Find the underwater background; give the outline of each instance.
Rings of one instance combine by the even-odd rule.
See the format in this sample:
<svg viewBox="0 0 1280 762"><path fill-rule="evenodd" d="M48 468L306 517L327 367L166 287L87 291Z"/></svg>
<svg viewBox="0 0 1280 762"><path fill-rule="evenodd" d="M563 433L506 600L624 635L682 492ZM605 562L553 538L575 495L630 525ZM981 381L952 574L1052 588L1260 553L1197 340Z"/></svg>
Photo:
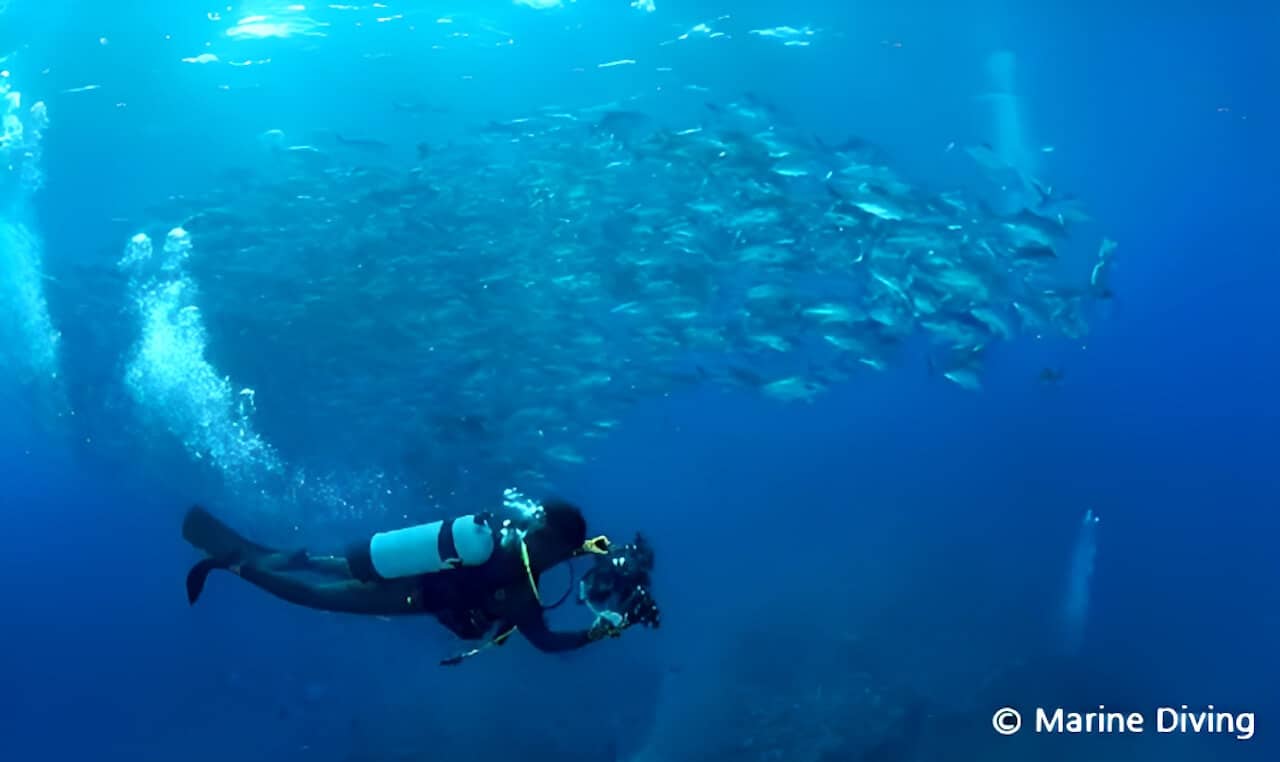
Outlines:
<svg viewBox="0 0 1280 762"><path fill-rule="evenodd" d="M3 480L0 754L12 760L399 760L471 757L540 760L1276 760L1280 518L1276 192L1280 7L1270 3L754 2L402 2L335 4L0 1L0 79L9 93L0 218L0 470ZM658 121L744 95L829 146L856 136L882 148L897 172L927 187L968 187L981 179L952 149L1001 141L990 107L992 60L1016 61L1016 105L1039 176L1079 197L1090 217L1067 243L1086 279L1103 239L1119 242L1110 294L1090 307L1087 333L1010 335L984 357L980 385L967 367L944 368L915 329L886 369L850 374L813 371L800 394L763 394L750 383L665 383L624 398L538 386L505 391L532 409L571 396L575 416L609 415L608 433L560 447L518 484L537 447L474 434L446 374L348 303L323 320L281 317L315 288L314 303L335 304L361 280L337 267L316 278L301 246L270 261L232 260L240 235L299 235L316 225L283 201L307 189L256 184L285 142L331 157L315 177L361 178L357 215L444 203L402 191L400 172L465 187L487 158L513 178L540 172L549 190L597 168L524 159L520 142L476 131L553 105L569 112L665 90L694 94L692 104L650 107ZM435 622L337 616L289 606L231 578L214 577L199 608L186 605L181 578L197 556L178 534L183 509L196 501L269 542L338 547L360 533L481 509L509 486L582 504L594 531L653 541L663 626L558 657L517 642L449 670L437 663L458 646ZM1150 712L1158 705L1257 713L1257 735L1017 736L993 733L990 714L1001 706L1095 708ZM382 236L372 222L351 267L407 258L430 269L376 311L430 321L432 335L502 336L516 322L446 309L447 291L481 264L431 254L431 239ZM160 266L206 305L155 317L156 290L128 270L141 233L156 240L193 218L190 259ZM495 258L538 267L542 234L489 184L466 224ZM595 206L563 223L584 251L625 259L627 242ZM514 338L495 375L548 355L559 324ZM556 351L554 368L586 378L626 341ZM677 377L640 341L632 365L643 378ZM632 329L647 317L640 297L603 310ZM213 207L234 221L202 231L196 211ZM498 362L461 338L450 357ZM567 605L551 621L568 628L583 612ZM767 333L789 339L790 316ZM571 584L559 570L544 585Z"/></svg>

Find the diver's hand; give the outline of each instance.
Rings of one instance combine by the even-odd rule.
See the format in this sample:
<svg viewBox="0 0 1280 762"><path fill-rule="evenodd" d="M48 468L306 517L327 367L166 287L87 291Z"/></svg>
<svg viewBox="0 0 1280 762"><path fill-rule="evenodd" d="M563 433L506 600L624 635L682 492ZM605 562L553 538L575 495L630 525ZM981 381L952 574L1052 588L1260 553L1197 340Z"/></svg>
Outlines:
<svg viewBox="0 0 1280 762"><path fill-rule="evenodd" d="M626 625L625 619L620 615L610 611L606 611L599 614L588 633L589 642L594 642L609 637L619 637Z"/></svg>

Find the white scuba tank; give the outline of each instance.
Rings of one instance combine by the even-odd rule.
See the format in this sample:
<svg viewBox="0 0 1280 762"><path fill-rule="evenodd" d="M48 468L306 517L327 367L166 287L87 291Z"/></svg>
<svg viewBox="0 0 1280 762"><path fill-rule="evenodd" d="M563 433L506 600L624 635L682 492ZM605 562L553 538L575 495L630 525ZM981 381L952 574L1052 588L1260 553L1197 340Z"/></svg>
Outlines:
<svg viewBox="0 0 1280 762"><path fill-rule="evenodd" d="M495 545L494 532L485 521L474 515L465 516L376 534L370 540L369 549L372 565L377 574L385 580L437 572L461 566L476 566L485 563L492 555Z"/></svg>

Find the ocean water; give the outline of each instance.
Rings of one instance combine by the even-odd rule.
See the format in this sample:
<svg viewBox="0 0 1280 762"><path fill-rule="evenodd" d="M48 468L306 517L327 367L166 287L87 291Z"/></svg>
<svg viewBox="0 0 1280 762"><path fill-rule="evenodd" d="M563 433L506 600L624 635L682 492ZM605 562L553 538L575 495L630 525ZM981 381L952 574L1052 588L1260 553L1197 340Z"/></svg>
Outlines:
<svg viewBox="0 0 1280 762"><path fill-rule="evenodd" d="M572 3L79 3L0 0L0 84L9 90L0 203L0 472L3 482L0 756L16 760L422 760L461 755L534 760L1275 760L1280 508L1276 195L1280 9L1272 4L713 2L582 0ZM954 160L963 147L988 142L1011 163L1080 198L1091 218L1069 242L1086 273L1103 236L1119 243L1112 297L1091 312L1085 337L1017 335L991 351L977 392L939 377L920 352L791 402L741 389L701 383L631 399L605 437L557 456L532 487L492 463L507 440L482 448L422 426L455 391L377 320L288 324L289 307L321 281L299 247L269 261L232 259L240 236L285 236L303 228L273 196L233 190L263 163L272 130L370 172L402 172L422 156L452 156L488 126L553 105L567 111L690 90L696 99L752 97L831 146L854 135L881 146L899 172L930 188L977 182ZM181 580L197 556L178 534L183 509L197 501L270 541L340 546L359 533L481 509L507 486L568 496L615 539L642 530L658 549L655 588L664 623L569 655L543 655L520 641L449 670L436 664L458 647L434 621L343 617L291 607L229 577L213 577L199 606L188 607ZM1035 708L1090 712L1100 707L1147 716L1145 733L1033 733ZM1255 734L1156 732L1159 706L1255 716ZM238 205L262 214L215 247L214 232L166 238L194 210ZM431 279L396 293L395 315L432 315L438 336L450 331ZM433 264L433 239L396 239L358 254L368 268L412 253ZM995 733L991 715L1007 705L1027 720L1016 738ZM495 240L525 220L487 217L467 210ZM455 161L439 182L464 184L487 167ZM348 271L321 292L335 304L364 277ZM430 277L444 282L478 264L442 259ZM539 172L518 144L486 155ZM582 625L582 610L568 605L550 616L556 626ZM572 356L587 367L617 343ZM590 243L592 219L564 223Z"/></svg>

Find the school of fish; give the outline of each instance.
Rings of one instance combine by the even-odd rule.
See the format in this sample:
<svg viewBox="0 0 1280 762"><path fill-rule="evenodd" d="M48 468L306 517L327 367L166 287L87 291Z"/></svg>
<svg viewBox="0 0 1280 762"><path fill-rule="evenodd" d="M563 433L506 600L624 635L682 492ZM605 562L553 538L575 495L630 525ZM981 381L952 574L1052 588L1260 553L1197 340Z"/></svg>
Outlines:
<svg viewBox="0 0 1280 762"><path fill-rule="evenodd" d="M387 147L378 140L341 137L333 148L294 143L280 130L264 136L261 161L219 190L169 200L164 213L191 235L201 308L214 332L231 331L239 349L279 369L254 380L318 426L355 441L395 441L430 452L429 470L488 467L517 484L538 484L556 464L578 464L638 401L706 385L747 389L783 402L806 401L861 374L928 367L941 380L978 391L985 356L1020 334L1083 337L1092 305L1110 298L1114 242L1090 243L1088 255L1067 255L1069 233L1087 219L1074 198L1024 177L1014 206L975 190L929 192L900 176L877 147L855 138L833 146L807 134L775 108L752 95L723 99L695 91L696 107L682 111L637 99L579 111L551 108L479 127L443 145L419 144L411 167L364 158ZM966 151L990 178L1006 170L987 146Z"/></svg>

